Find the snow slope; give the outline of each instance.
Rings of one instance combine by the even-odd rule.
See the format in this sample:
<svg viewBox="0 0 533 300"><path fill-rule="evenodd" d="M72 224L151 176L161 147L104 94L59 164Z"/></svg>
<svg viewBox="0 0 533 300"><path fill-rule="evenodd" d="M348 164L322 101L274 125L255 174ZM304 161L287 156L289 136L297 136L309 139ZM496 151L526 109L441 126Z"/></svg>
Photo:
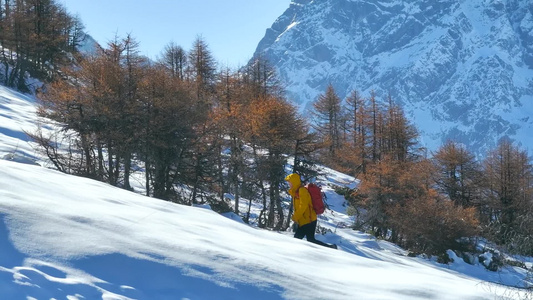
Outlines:
<svg viewBox="0 0 533 300"><path fill-rule="evenodd" d="M496 273L487 271L480 265L471 266L460 262L445 266L426 259L408 257L402 249L346 227L351 219L345 213L342 198L333 192L330 185L325 188L331 208L319 221L320 225L333 231L318 239L339 244L339 250L333 250L292 238L290 234L261 230L219 215L205 208L189 207L149 198L92 180L63 174L43 167L20 163L31 158L45 164L28 144L21 129L30 129L36 118L29 108L36 103L30 98L0 87L0 158L6 156L13 161L0 160L0 299L308 299L525 299L526 294L489 281L521 285L525 275L522 269L512 268ZM330 170L322 181L328 184L353 184L353 178Z"/></svg>
<svg viewBox="0 0 533 300"><path fill-rule="evenodd" d="M40 160L34 149L35 144L31 143L29 138L23 131L31 132L36 130L36 124L38 119L35 114L36 108L35 99L19 93L0 85L0 158L8 154L26 157L28 159Z"/></svg>
<svg viewBox="0 0 533 300"><path fill-rule="evenodd" d="M505 290L497 286L400 255L384 248L367 236L347 229L340 230L344 238L339 245L347 251L336 251L291 238L287 235L256 229L221 216L209 210L178 205L145 197L90 180L62 174L45 168L0 160L0 254L0 293L3 299L23 299L27 297L44 299L242 299L494 299L494 293L505 294ZM320 283L320 288L310 289L310 282Z"/></svg>

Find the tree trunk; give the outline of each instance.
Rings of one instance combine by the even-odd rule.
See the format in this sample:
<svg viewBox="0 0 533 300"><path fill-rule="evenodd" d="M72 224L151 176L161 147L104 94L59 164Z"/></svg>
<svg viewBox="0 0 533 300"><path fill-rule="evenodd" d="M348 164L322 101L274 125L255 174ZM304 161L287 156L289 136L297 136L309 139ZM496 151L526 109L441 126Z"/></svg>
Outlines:
<svg viewBox="0 0 533 300"><path fill-rule="evenodd" d="M150 168L151 166L148 158L145 161L145 182L146 196L150 197L150 175L151 173Z"/></svg>
<svg viewBox="0 0 533 300"><path fill-rule="evenodd" d="M128 151L126 151L124 159L124 189L128 190L132 190L132 188L130 184L131 163L131 153Z"/></svg>

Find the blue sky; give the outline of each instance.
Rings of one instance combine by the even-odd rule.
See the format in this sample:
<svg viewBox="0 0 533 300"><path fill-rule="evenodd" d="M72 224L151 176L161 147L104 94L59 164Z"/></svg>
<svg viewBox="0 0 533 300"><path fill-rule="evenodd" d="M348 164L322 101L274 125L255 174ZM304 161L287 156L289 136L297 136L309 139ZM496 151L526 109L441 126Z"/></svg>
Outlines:
<svg viewBox="0 0 533 300"><path fill-rule="evenodd" d="M143 55L156 59L166 45L172 41L185 49L189 50L197 36L201 36L205 39L218 62L223 66L237 67L245 64L252 55L258 43L264 35L266 30L289 6L291 0L59 0L72 15L79 15L85 26L87 32L101 44L105 44L116 36L123 37L129 33L140 43L140 50Z"/></svg>

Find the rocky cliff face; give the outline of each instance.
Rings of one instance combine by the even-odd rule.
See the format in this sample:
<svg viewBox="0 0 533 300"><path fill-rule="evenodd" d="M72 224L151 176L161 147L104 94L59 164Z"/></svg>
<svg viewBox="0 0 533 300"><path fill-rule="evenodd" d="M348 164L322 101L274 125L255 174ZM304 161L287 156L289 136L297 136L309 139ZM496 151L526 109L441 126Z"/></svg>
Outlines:
<svg viewBox="0 0 533 300"><path fill-rule="evenodd" d="M324 93L328 84L332 83L340 97L346 97L354 89L366 96L374 89L383 101L389 93L395 101L403 105L405 111L422 133L421 142L433 151L445 140L452 139L466 144L471 150L481 154L495 145L500 138L507 136L515 140L525 148L533 150L533 31L533 3L529 0L421 0L393 1L358 0L294 0L284 14L278 18L257 47L256 54L265 55L276 68L287 87L288 97L300 106L303 113L318 95Z"/></svg>

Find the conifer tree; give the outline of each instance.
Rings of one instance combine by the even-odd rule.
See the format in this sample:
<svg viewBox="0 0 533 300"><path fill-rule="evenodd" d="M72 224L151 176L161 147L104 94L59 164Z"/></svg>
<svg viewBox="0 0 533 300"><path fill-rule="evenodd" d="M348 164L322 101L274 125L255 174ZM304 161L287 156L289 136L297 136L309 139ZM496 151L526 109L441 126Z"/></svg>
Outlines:
<svg viewBox="0 0 533 300"><path fill-rule="evenodd" d="M418 134L417 130L409 121L405 116L404 112L398 105L394 104L389 96L387 111L380 115L384 118L381 124L382 129L381 130L379 152L387 155L391 155L394 159L401 161L405 161L409 159L409 154L413 152L413 146L417 145Z"/></svg>
<svg viewBox="0 0 533 300"><path fill-rule="evenodd" d="M260 225L280 229L283 227L284 220L280 192L284 184L283 179L284 179L286 160L285 154L289 152L295 139L295 132L298 132L296 118L296 112L294 108L282 100L275 97L269 97L265 99L261 98L255 100L250 106L251 110L248 114L250 125L251 123L249 140L252 144L266 150L266 154L260 155L256 152L255 158L260 167L257 170L262 192L262 196L264 203L263 211L261 212ZM266 201L267 198L271 200L268 204ZM268 185L269 189L265 190Z"/></svg>
<svg viewBox="0 0 533 300"><path fill-rule="evenodd" d="M123 40L117 40L109 44L109 48L95 55L84 58L80 61L78 66L63 69L64 79L57 80L48 88L49 92L43 99L44 108L42 112L49 117L65 124L65 128L73 130L79 134L81 152L86 162L84 175L107 181L114 185L121 185L130 190L129 178L132 156L136 153L139 141L137 135L139 123L138 87L143 75L141 71L142 60L136 53L136 44L130 36Z"/></svg>
<svg viewBox="0 0 533 300"><path fill-rule="evenodd" d="M119 148L122 154L124 169L123 184L125 189L131 190L130 178L133 156L138 148L139 142L138 131L139 133L139 118L138 113L140 112L139 101L139 87L143 76L145 60L139 53L139 44L130 34L123 40L124 46L124 58L122 63L124 69L123 78L125 104L121 110L121 117L122 123L118 129L120 136Z"/></svg>
<svg viewBox="0 0 533 300"><path fill-rule="evenodd" d="M316 119L315 120L314 128L317 132L322 140L327 151L327 156L329 160L332 160L338 152L341 146L341 135L340 131L341 113L341 100L337 95L332 85L330 83L325 94L319 96L317 100L313 103L314 111L313 115Z"/></svg>
<svg viewBox="0 0 533 300"><path fill-rule="evenodd" d="M0 58L6 69L2 77L5 85L17 88L23 91L29 91L25 77L27 73L34 77L47 81L52 79L57 69L50 67L65 64L68 52L75 51L68 42L72 40L71 34L75 32L73 28L80 25L66 11L63 7L53 0L21 1L6 0L0 4L2 15L0 19L0 44L2 51Z"/></svg>
<svg viewBox="0 0 533 300"><path fill-rule="evenodd" d="M246 67L243 78L245 83L250 87L254 98L272 96L279 97L283 97L282 87L280 81L274 68L268 60L260 55L254 57Z"/></svg>
<svg viewBox="0 0 533 300"><path fill-rule="evenodd" d="M205 104L209 103L207 97L213 90L216 77L216 62L212 55L207 43L203 38L197 37L193 44L192 49L187 53L189 54L188 59L189 74L191 82L195 87L197 99Z"/></svg>
<svg viewBox="0 0 533 300"><path fill-rule="evenodd" d="M176 193L174 185L178 183L186 183L185 172L188 158L187 154L191 146L191 142L195 137L194 127L197 123L198 118L192 94L180 80L171 76L163 67L155 66L149 69L141 84L141 95L140 100L142 105L141 118L143 125L140 130L142 155L146 165L146 184L149 191L151 180L153 188L153 197L185 203Z"/></svg>
<svg viewBox="0 0 533 300"><path fill-rule="evenodd" d="M85 32L84 34L85 26L81 19L77 14L76 16L74 16L69 27L68 42L67 41L69 51L74 53L77 52L78 47L79 47L86 37Z"/></svg>
<svg viewBox="0 0 533 300"><path fill-rule="evenodd" d="M360 174L366 172L366 166L368 163L368 140L369 116L367 112L366 102L364 98L362 98L358 92L354 90L346 100L346 108L345 106L347 124L346 129L348 138L346 140L343 145L342 153L338 155L339 159L339 163L336 165L339 169L356 177Z"/></svg>
<svg viewBox="0 0 533 300"><path fill-rule="evenodd" d="M101 91L95 72L100 69L100 61L95 58L89 58L81 62L79 68L63 68L64 79L57 80L48 85L46 94L40 94L41 105L39 109L39 114L62 124L63 132L71 131L77 133L72 142L77 150L72 153L80 153L79 160L73 155L66 157L49 157L53 161L61 160L54 164L63 165L62 170L66 172L99 179L103 179L103 173L97 173L95 166L95 157L92 150L99 146L96 142L102 131L104 126L103 122L104 118L101 114L103 107L99 101L98 95ZM98 148L98 152L100 155L102 149Z"/></svg>
<svg viewBox="0 0 533 300"><path fill-rule="evenodd" d="M376 96L374 91L371 90L370 101L371 135L372 139L371 144L371 153L372 163L376 163L380 159L379 154L379 145L378 143L380 139L380 124L379 120L381 116L380 110L378 106Z"/></svg>
<svg viewBox="0 0 533 300"><path fill-rule="evenodd" d="M228 69L220 73L217 88L218 111L222 129L222 135L219 139L229 138L227 147L229 148L229 157L226 162L227 172L228 190L233 193L235 200L234 212L239 215L239 210L241 191L243 183L243 177L246 172L247 165L246 160L246 154L244 150L245 136L244 129L246 120L245 116L248 103L252 97L251 92L252 88L247 86L243 81L240 73L233 73Z"/></svg>
<svg viewBox="0 0 533 300"><path fill-rule="evenodd" d="M377 236L385 236L391 230L393 240L397 239L399 233L391 219L391 211L395 206L403 207L408 199L419 199L427 193L428 187L427 179L429 170L425 161L420 159L413 147L417 142L418 135L415 128L405 118L403 111L389 101L389 105L386 111L382 111L377 104L374 93L370 94L371 109L367 117L372 134L370 150L364 152L372 153L371 158L373 162L363 175L361 186L356 193L356 199L364 204L368 211L366 221ZM415 179L411 173L413 169L422 164L426 165L425 172L420 172L421 168L417 173L427 175Z"/></svg>
<svg viewBox="0 0 533 300"><path fill-rule="evenodd" d="M185 76L188 62L187 57L187 53L182 47L175 44L175 43L171 42L165 47L160 61L170 73L174 77L176 77L181 80L185 80Z"/></svg>
<svg viewBox="0 0 533 300"><path fill-rule="evenodd" d="M479 206L481 172L480 167L476 161L473 154L469 153L465 147L454 142L450 141L444 145L434 154L433 161L438 171L435 180L438 188L441 193L445 195L457 205L465 207Z"/></svg>
<svg viewBox="0 0 533 300"><path fill-rule="evenodd" d="M486 184L485 190L487 203L489 208L489 228L498 242L504 244L512 243L511 242L515 236L524 234L531 237L531 228L527 229L525 234L522 224L523 219L521 216L529 214L531 210L531 200L533 196L533 179L532 166L526 152L513 145L509 140L502 140L496 149L489 153L483 164L483 170L486 177L484 181Z"/></svg>
<svg viewBox="0 0 533 300"><path fill-rule="evenodd" d="M348 117L348 131L351 136L351 141L354 145L363 144L365 124L364 119L365 102L357 90L354 90L346 100L346 109Z"/></svg>

